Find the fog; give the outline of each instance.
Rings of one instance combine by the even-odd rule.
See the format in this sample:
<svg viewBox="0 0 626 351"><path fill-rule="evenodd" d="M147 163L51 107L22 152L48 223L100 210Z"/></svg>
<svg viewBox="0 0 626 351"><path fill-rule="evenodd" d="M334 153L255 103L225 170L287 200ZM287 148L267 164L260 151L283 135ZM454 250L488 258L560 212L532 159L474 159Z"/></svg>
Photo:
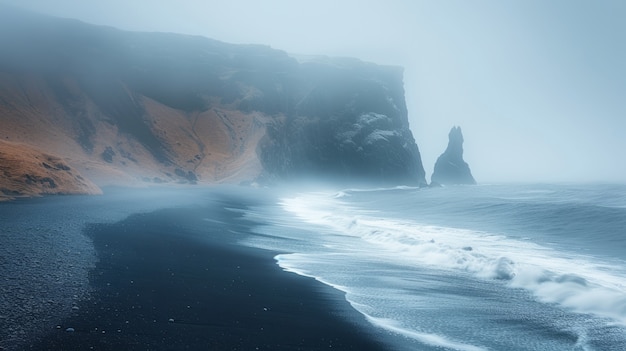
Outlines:
<svg viewBox="0 0 626 351"><path fill-rule="evenodd" d="M590 1L575 0L461 1L417 1L413 0L379 1L299 1L277 0L258 2L242 0L216 1L186 0L105 0L0 0L39 12L132 30L172 32L205 36L228 42L264 44L294 54L348 56L381 64L399 65L405 67L405 89L411 127L421 151L428 181L437 157L446 148L448 131L456 124L462 127L465 139L465 157L478 183L510 181L626 181L626 163L622 154L626 148L626 48L626 2L620 0Z"/></svg>

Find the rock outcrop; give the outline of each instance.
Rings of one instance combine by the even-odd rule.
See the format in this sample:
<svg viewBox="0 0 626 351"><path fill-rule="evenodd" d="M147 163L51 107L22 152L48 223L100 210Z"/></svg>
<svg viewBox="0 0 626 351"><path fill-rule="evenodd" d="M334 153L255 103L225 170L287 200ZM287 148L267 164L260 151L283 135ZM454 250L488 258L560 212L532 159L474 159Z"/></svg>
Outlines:
<svg viewBox="0 0 626 351"><path fill-rule="evenodd" d="M438 185L471 184L477 184L472 175L468 164L463 159L463 143L464 141L461 128L457 126L452 128L449 134L449 143L444 153L440 155L435 164L433 174L431 178L431 185Z"/></svg>
<svg viewBox="0 0 626 351"><path fill-rule="evenodd" d="M281 51L258 45L233 45L205 38L164 33L137 33L86 24L78 21L44 16L3 7L0 13L0 139L48 151L67 160L72 168L100 185L143 183L204 183L294 179L310 176L332 179L357 180L424 185L425 179L419 151L409 128L400 68L374 65L351 59L318 59L301 62Z"/></svg>
<svg viewBox="0 0 626 351"><path fill-rule="evenodd" d="M385 183L426 185L420 153L409 128L402 79L402 69L397 67L383 67L348 59L320 59L299 64L296 89L292 90L291 97L292 102L282 118L275 119L268 127L268 132L261 144L261 158L266 172L284 178L303 178L310 177L337 180L381 182Z"/></svg>

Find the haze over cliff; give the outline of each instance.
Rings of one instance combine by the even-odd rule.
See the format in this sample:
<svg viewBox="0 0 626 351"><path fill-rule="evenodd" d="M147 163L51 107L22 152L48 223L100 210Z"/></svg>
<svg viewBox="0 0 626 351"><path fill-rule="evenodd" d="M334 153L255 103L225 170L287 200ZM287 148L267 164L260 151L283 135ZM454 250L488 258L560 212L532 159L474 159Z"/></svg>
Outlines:
<svg viewBox="0 0 626 351"><path fill-rule="evenodd" d="M0 140L11 142L11 148L0 145L7 153L18 145L59 158L81 176L98 184L254 182L317 177L347 181L373 181L379 183L426 184L418 147L409 129L401 68L365 63L355 59L318 58L299 62L284 52L259 45L233 45L201 37L161 33L128 32L67 19L54 18L4 7L0 13L0 97ZM19 195L2 177L0 192ZM30 176L27 170L12 169L17 178L26 179Z"/></svg>

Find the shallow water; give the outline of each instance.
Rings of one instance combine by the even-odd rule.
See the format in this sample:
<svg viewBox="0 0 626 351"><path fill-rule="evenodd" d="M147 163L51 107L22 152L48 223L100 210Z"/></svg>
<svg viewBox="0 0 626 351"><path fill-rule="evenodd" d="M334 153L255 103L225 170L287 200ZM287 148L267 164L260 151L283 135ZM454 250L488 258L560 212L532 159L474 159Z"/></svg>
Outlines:
<svg viewBox="0 0 626 351"><path fill-rule="evenodd" d="M287 252L276 257L277 263L286 271L311 277L345 292L347 300L373 324L388 331L392 341L391 349L514 350L626 350L626 186L600 185L538 185L492 185L430 189L401 188L383 189L348 189L283 196L274 207L251 208L247 216L268 222L256 230L262 235L247 239L246 244Z"/></svg>

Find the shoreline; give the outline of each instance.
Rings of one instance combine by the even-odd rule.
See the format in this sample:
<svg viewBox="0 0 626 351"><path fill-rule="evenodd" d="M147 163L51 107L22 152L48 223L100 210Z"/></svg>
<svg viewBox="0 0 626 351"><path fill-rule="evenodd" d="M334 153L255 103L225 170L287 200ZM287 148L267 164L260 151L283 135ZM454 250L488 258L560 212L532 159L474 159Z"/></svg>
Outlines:
<svg viewBox="0 0 626 351"><path fill-rule="evenodd" d="M275 262L274 256L280 253L239 245L238 241L251 233L253 223L227 208L242 208L242 204L253 199L210 192L217 200L206 206L172 208L137 214L115 223L90 225L85 231L93 242L99 260L89 275L92 292L91 297L75 306L71 316L56 326L52 326L47 336L29 345L29 349L159 350L198 349L289 350L330 348L348 350L383 350L383 333L367 322L364 317L350 306L343 293L309 278L283 271Z"/></svg>

